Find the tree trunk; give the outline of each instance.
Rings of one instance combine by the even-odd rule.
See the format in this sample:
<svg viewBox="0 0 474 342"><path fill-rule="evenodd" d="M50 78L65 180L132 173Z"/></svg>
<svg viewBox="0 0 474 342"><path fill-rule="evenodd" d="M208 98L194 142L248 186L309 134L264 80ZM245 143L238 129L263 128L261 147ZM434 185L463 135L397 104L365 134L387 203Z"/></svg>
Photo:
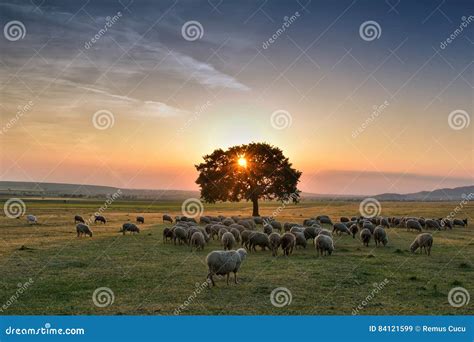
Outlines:
<svg viewBox="0 0 474 342"><path fill-rule="evenodd" d="M261 216L259 215L258 202L258 197L253 197L252 200L253 208L253 212L252 216Z"/></svg>

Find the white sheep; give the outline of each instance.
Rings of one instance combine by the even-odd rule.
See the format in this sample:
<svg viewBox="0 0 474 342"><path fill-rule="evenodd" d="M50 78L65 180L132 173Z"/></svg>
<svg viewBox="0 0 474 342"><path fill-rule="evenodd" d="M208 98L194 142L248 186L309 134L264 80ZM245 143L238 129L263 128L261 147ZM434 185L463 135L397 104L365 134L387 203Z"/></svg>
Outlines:
<svg viewBox="0 0 474 342"><path fill-rule="evenodd" d="M237 278L237 272L238 272L242 262L245 260L247 253L244 248L239 248L236 252L235 250L227 251L214 251L208 254L206 258L206 262L208 266L208 272L207 279L211 281L212 285L215 286L213 275L226 275L227 277L226 281L228 286L229 282L229 277L231 272L234 273L234 281L236 285L238 283Z"/></svg>

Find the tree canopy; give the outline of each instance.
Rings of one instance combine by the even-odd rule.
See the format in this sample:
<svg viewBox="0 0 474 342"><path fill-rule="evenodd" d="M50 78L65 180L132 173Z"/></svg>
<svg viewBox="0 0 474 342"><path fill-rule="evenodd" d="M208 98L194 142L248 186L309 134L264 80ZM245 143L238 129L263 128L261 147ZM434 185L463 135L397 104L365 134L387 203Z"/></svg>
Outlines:
<svg viewBox="0 0 474 342"><path fill-rule="evenodd" d="M235 202L244 200L253 202L253 216L259 216L258 205L258 199L289 201L298 202L300 192L297 188L301 172L293 168L288 158L284 156L282 150L267 143L251 143L231 147L226 150L218 149L210 154L203 157L204 162L195 166L199 174L196 182L200 187L202 199L210 203L214 203L218 201L228 201Z"/></svg>

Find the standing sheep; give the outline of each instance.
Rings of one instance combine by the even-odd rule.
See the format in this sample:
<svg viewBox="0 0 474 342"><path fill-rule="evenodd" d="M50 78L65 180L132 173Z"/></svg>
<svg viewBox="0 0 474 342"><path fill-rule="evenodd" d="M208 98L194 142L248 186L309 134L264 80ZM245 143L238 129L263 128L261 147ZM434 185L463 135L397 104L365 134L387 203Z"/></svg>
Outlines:
<svg viewBox="0 0 474 342"><path fill-rule="evenodd" d="M124 236L127 231L131 233L132 234L141 232L140 231L140 230L135 224L131 223L126 223L124 224L123 224L121 232L122 232Z"/></svg>
<svg viewBox="0 0 474 342"><path fill-rule="evenodd" d="M79 237L83 235L90 235L88 236L92 237L92 232L89 227L86 224L80 223L78 225L77 223L76 229L77 233L77 237Z"/></svg>
<svg viewBox="0 0 474 342"><path fill-rule="evenodd" d="M195 231L191 237L190 243L191 247L191 252L193 249L193 247L195 247L197 252L197 250L203 250L206 242L205 243L205 238L203 233L199 231L196 232Z"/></svg>
<svg viewBox="0 0 474 342"><path fill-rule="evenodd" d="M264 251L267 246L270 250L270 244L269 240L268 235L265 234L261 232L253 232L249 237L249 251L254 250L252 251L256 251L256 246L259 246Z"/></svg>
<svg viewBox="0 0 474 342"><path fill-rule="evenodd" d="M295 233L291 233L295 236L295 248L299 246L306 248L307 244L307 241L303 232L293 232Z"/></svg>
<svg viewBox="0 0 474 342"><path fill-rule="evenodd" d="M236 227L231 227L230 232L231 233L232 233L234 237L236 242L240 242L241 240L240 233L239 229L235 228Z"/></svg>
<svg viewBox="0 0 474 342"><path fill-rule="evenodd" d="M236 241L233 234L230 232L225 232L222 236L221 240L224 250L230 250L236 245Z"/></svg>
<svg viewBox="0 0 474 342"><path fill-rule="evenodd" d="M182 227L180 226L176 226L173 233L173 241L176 246L176 240L178 240L178 242L180 245L182 241L183 242L186 244L188 243L186 230Z"/></svg>
<svg viewBox="0 0 474 342"><path fill-rule="evenodd" d="M169 240L167 239L171 240L169 241L173 240L173 232L170 228L166 227L163 231L163 243L165 243Z"/></svg>
<svg viewBox="0 0 474 342"><path fill-rule="evenodd" d="M281 237L280 244L283 251L284 255L288 256L291 254L292 254L293 249L295 246L296 240L294 235L290 233L284 233Z"/></svg>
<svg viewBox="0 0 474 342"><path fill-rule="evenodd" d="M137 216L136 218L136 222L139 223L144 224L145 222L144 217L142 216Z"/></svg>
<svg viewBox="0 0 474 342"><path fill-rule="evenodd" d="M317 254L322 256L325 254L331 255L334 250L334 245L333 240L331 237L324 235L318 235L315 240L314 243L317 253Z"/></svg>
<svg viewBox="0 0 474 342"><path fill-rule="evenodd" d="M368 247L369 245L370 240L372 236L371 231L367 228L365 228L361 230L360 235L361 240L364 246Z"/></svg>
<svg viewBox="0 0 474 342"><path fill-rule="evenodd" d="M388 242L388 240L387 235L383 227L381 226L377 226L374 231L374 240L377 247L380 243L384 245L385 247Z"/></svg>
<svg viewBox="0 0 474 342"><path fill-rule="evenodd" d="M351 233L347 226L343 223L337 223L333 225L333 233L335 232L339 235L343 234L344 233L351 235Z"/></svg>
<svg viewBox="0 0 474 342"><path fill-rule="evenodd" d="M236 251L233 250L229 251L214 251L208 254L206 258L206 262L208 266L208 272L207 279L211 281L212 285L215 286L213 275L227 275L227 285L229 285L229 276L231 272L234 273L234 281L236 285L238 283L237 278L237 272L239 271L241 264L245 259L247 254L245 249L241 248Z"/></svg>
<svg viewBox="0 0 474 342"><path fill-rule="evenodd" d="M422 231L422 227L419 221L414 219L410 219L405 222L405 226L406 226L408 232L411 228L412 229L416 230L420 232Z"/></svg>
<svg viewBox="0 0 474 342"><path fill-rule="evenodd" d="M357 224L352 224L349 229L354 239L355 239L355 237L356 235L359 230Z"/></svg>
<svg viewBox="0 0 474 342"><path fill-rule="evenodd" d="M84 223L85 225L85 220L81 217L83 216L77 215L75 215L74 220L75 225L77 223Z"/></svg>
<svg viewBox="0 0 474 342"><path fill-rule="evenodd" d="M420 249L420 253L422 253L423 249L428 256L430 255L432 244L433 246L433 238L431 234L429 233L422 233L417 236L410 246L410 250L413 254L419 247Z"/></svg>
<svg viewBox="0 0 474 342"><path fill-rule="evenodd" d="M281 239L279 234L275 232L269 235L270 247L270 248L272 252L272 256L277 256L278 254L278 249L280 245L280 241Z"/></svg>

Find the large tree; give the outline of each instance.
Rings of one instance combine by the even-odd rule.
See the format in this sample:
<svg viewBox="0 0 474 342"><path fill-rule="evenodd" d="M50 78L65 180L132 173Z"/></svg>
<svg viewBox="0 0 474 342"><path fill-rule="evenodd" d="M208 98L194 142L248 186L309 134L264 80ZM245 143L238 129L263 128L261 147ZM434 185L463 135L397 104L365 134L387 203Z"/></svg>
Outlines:
<svg viewBox="0 0 474 342"><path fill-rule="evenodd" d="M258 199L289 201L298 202L300 192L297 188L301 172L293 168L287 157L285 157L280 149L266 143L250 143L231 147L226 150L218 149L210 154L203 157L204 162L195 166L200 175L195 182L200 186L202 199L210 203L214 203L218 201L228 201L235 202L244 200L253 202L253 216L259 216Z"/></svg>

